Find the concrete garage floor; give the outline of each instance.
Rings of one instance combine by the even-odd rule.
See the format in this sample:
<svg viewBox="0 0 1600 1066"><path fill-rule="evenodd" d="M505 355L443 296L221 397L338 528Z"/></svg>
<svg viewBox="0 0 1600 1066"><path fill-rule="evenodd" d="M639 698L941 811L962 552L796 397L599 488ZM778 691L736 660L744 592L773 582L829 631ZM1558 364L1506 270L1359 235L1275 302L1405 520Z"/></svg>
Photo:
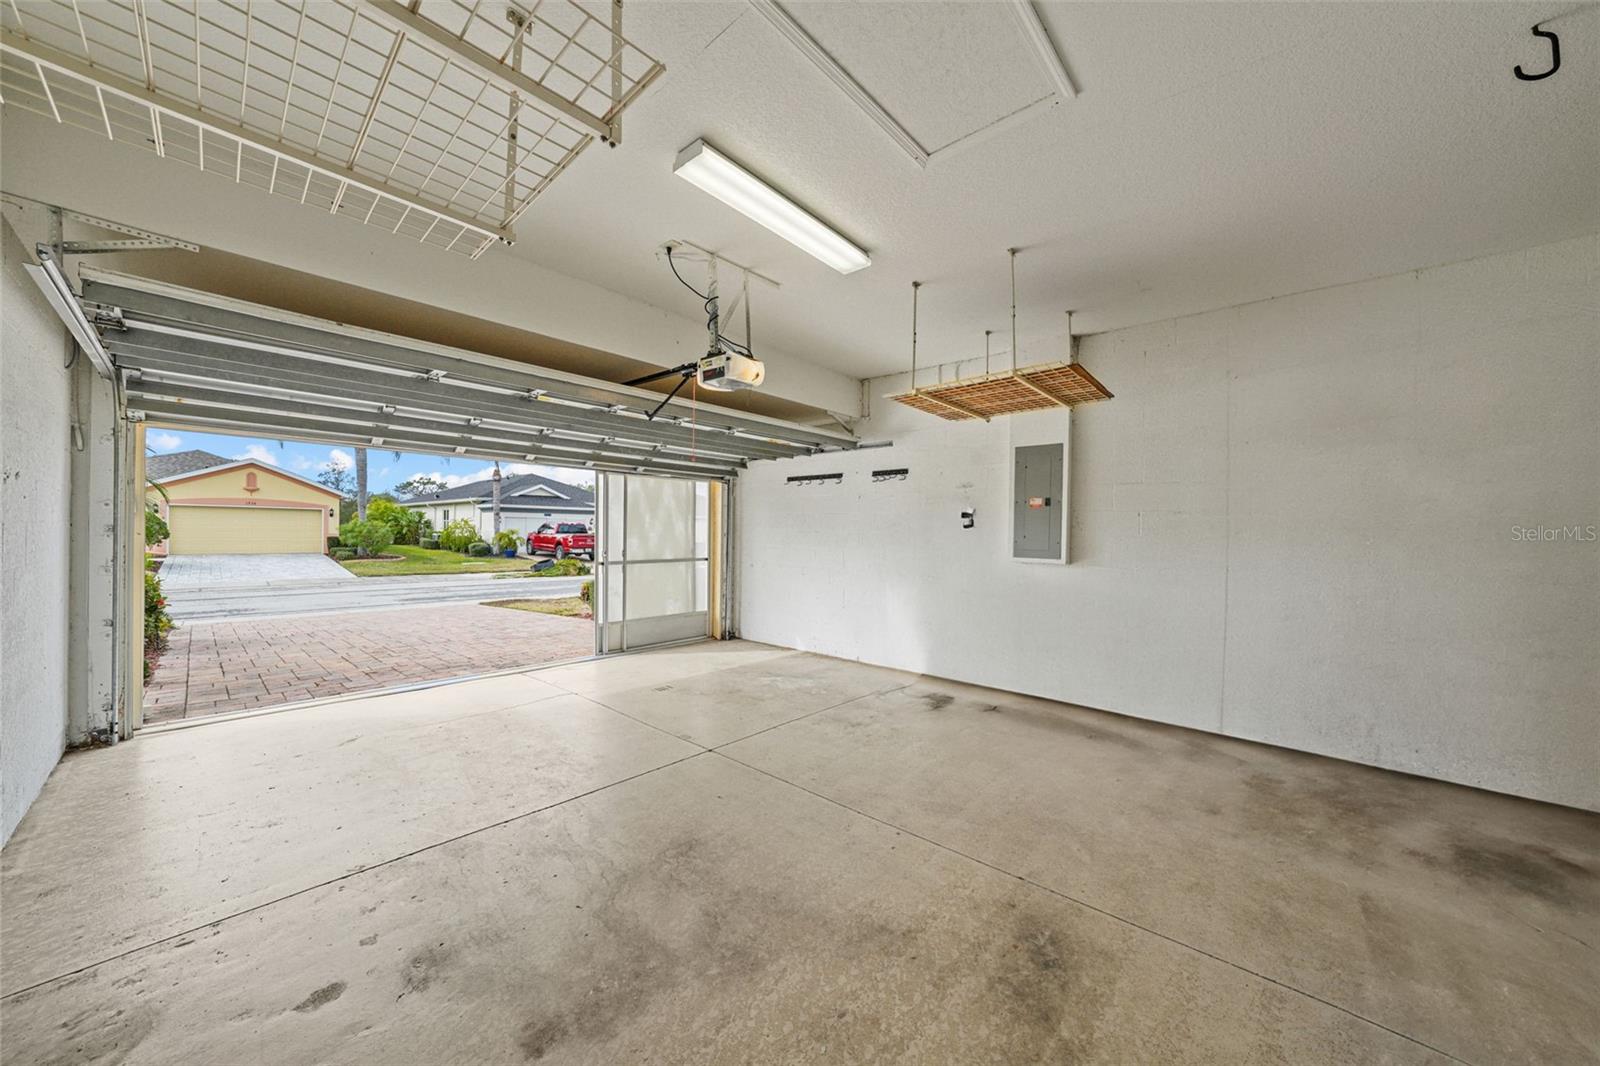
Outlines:
<svg viewBox="0 0 1600 1066"><path fill-rule="evenodd" d="M206 726L67 757L0 858L6 929L0 1021L10 1062L404 1063L519 1062L1579 1062L1600 1051L1600 817L1226 739L758 645L738 643L660 651Z"/></svg>

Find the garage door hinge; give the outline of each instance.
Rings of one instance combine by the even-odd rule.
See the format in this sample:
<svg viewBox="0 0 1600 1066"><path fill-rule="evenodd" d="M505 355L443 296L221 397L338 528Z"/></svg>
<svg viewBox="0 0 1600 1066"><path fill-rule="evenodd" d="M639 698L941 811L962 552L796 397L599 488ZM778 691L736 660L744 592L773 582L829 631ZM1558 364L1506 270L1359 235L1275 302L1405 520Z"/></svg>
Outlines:
<svg viewBox="0 0 1600 1066"><path fill-rule="evenodd" d="M126 330L122 309L115 306L101 304L90 301L81 301L86 314L97 328L108 329Z"/></svg>

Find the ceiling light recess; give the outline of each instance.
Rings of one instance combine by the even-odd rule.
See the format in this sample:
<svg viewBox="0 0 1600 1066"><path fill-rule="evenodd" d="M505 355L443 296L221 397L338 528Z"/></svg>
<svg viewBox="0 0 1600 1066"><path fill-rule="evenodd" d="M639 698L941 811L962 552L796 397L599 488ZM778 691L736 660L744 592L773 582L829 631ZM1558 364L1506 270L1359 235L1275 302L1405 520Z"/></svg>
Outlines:
<svg viewBox="0 0 1600 1066"><path fill-rule="evenodd" d="M872 264L868 254L731 159L702 140L696 140L678 153L674 169L676 174L843 274L850 274Z"/></svg>

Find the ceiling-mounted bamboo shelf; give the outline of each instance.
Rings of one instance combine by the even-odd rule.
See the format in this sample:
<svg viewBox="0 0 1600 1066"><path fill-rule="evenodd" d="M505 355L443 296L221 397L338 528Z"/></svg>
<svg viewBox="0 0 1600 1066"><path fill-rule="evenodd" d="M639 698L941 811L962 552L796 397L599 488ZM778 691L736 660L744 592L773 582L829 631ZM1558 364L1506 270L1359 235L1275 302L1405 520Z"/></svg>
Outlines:
<svg viewBox="0 0 1600 1066"><path fill-rule="evenodd" d="M1080 364L1056 362L997 372L925 386L889 398L912 408L950 420L988 419L995 416L1060 407L1069 407L1111 398L1113 394Z"/></svg>

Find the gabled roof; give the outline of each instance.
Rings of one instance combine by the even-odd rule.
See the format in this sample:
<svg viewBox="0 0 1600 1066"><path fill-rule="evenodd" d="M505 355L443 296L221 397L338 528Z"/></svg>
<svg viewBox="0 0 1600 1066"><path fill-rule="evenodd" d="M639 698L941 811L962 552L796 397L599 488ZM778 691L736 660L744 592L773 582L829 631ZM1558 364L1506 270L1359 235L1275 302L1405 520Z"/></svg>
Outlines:
<svg viewBox="0 0 1600 1066"><path fill-rule="evenodd" d="M149 475L147 466L147 476L150 480L160 484L166 484L201 476L206 476L231 469L251 467L264 472L302 483L309 487L339 499L344 497L337 491L304 477L252 459L245 460L223 460L220 465L196 468L182 473L159 477Z"/></svg>
<svg viewBox="0 0 1600 1066"><path fill-rule="evenodd" d="M501 505L547 500L553 503L559 500L562 505L592 509L594 502L592 490L584 487L572 485L538 474L521 474L501 477ZM492 479L483 479L474 482L405 500L404 505L413 505L450 502L467 502L490 499L492 495Z"/></svg>
<svg viewBox="0 0 1600 1066"><path fill-rule="evenodd" d="M158 481L210 468L229 464L231 460L200 449L193 449L166 454L147 456L145 465L147 478Z"/></svg>

